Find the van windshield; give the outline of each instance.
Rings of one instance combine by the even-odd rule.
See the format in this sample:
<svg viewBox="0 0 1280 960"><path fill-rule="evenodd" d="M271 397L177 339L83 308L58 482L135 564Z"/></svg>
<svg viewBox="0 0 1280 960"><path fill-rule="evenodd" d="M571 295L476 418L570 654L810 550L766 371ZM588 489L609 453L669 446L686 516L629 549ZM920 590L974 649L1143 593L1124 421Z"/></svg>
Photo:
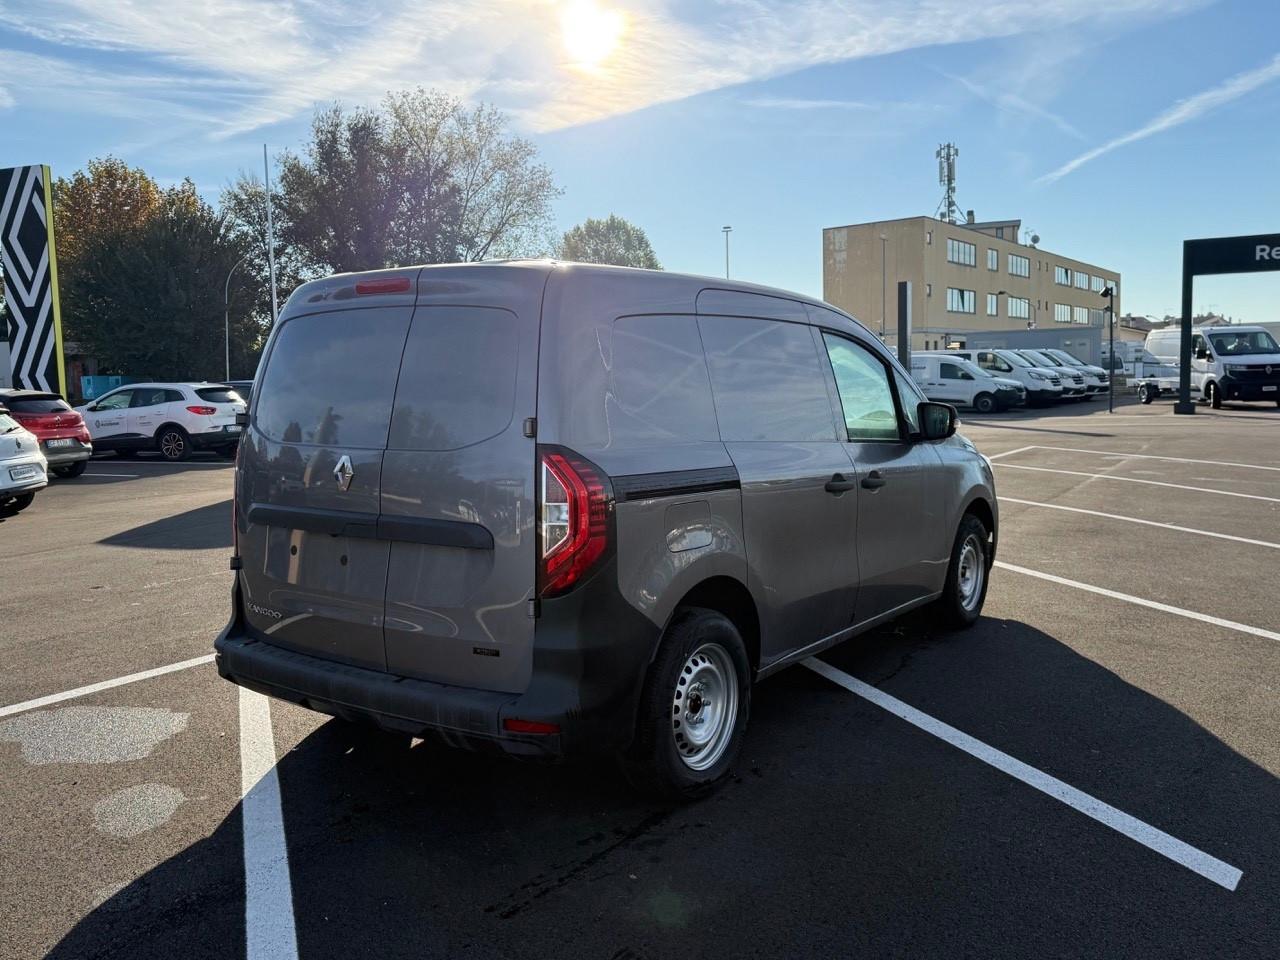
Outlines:
<svg viewBox="0 0 1280 960"><path fill-rule="evenodd" d="M1025 368L1033 365L1031 363L1019 355L1011 352L1001 352L999 356L1016 366Z"/></svg>
<svg viewBox="0 0 1280 960"><path fill-rule="evenodd" d="M1042 351L1049 356L1069 366L1076 367L1083 367L1087 364L1063 350L1053 349Z"/></svg>
<svg viewBox="0 0 1280 960"><path fill-rule="evenodd" d="M1265 331L1251 331L1232 333L1210 333L1209 338L1215 351L1222 356L1236 356L1254 354L1267 354L1280 353L1280 349L1270 334Z"/></svg>

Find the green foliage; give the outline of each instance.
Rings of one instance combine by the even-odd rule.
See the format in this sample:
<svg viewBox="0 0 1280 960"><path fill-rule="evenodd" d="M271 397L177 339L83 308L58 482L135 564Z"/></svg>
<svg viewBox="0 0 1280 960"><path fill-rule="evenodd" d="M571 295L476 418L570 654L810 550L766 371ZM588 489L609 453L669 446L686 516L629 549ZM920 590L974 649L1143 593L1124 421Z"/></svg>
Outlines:
<svg viewBox="0 0 1280 960"><path fill-rule="evenodd" d="M641 228L611 213L605 220L590 218L565 233L556 250L556 257L563 260L651 269L662 269L645 233Z"/></svg>

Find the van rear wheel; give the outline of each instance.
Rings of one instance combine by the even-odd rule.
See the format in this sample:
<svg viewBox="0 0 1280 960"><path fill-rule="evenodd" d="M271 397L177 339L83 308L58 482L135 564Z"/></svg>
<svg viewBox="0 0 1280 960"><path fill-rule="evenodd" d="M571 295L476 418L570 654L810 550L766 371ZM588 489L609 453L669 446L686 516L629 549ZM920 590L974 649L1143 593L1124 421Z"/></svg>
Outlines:
<svg viewBox="0 0 1280 960"><path fill-rule="evenodd" d="M937 611L940 619L948 627L962 629L971 626L979 617L985 600L990 566L990 537L986 527L978 517L969 512L961 521L954 541L943 594L937 602Z"/></svg>
<svg viewBox="0 0 1280 960"><path fill-rule="evenodd" d="M750 669L745 646L736 627L723 614L703 608L689 608L678 614L666 634L647 677L638 712L637 733L632 748L623 759L623 769L631 783L645 792L668 798L691 799L710 793L728 777L741 746L749 713L751 686Z"/></svg>

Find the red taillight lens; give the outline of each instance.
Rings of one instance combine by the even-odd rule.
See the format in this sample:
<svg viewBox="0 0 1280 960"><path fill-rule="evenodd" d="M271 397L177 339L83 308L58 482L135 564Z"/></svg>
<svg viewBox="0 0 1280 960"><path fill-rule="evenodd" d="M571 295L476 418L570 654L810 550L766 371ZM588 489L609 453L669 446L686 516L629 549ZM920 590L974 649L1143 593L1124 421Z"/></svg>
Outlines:
<svg viewBox="0 0 1280 960"><path fill-rule="evenodd" d="M559 733L561 728L558 724L512 718L504 718L503 723L503 730L514 733L549 735Z"/></svg>
<svg viewBox="0 0 1280 960"><path fill-rule="evenodd" d="M398 293L408 293L411 287L411 278L401 276L358 281L355 285L355 291L357 295L372 295Z"/></svg>
<svg viewBox="0 0 1280 960"><path fill-rule="evenodd" d="M216 414L217 410L214 406L192 405L188 405L185 410L197 415L207 415L211 416Z"/></svg>
<svg viewBox="0 0 1280 960"><path fill-rule="evenodd" d="M566 451L548 449L541 452L540 487L541 596L552 596L565 592L582 579L606 552L609 545L609 515L612 504L611 492L602 473L590 463Z"/></svg>

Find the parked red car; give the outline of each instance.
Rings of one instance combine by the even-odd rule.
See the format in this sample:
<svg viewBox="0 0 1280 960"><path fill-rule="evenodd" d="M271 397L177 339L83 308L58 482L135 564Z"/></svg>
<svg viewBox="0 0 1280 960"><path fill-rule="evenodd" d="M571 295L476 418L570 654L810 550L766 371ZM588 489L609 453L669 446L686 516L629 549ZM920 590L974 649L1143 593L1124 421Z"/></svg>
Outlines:
<svg viewBox="0 0 1280 960"><path fill-rule="evenodd" d="M7 407L11 416L36 437L48 462L50 472L62 478L74 478L82 474L93 451L90 434L81 414L75 411L58 394L18 389L0 389L0 407Z"/></svg>

